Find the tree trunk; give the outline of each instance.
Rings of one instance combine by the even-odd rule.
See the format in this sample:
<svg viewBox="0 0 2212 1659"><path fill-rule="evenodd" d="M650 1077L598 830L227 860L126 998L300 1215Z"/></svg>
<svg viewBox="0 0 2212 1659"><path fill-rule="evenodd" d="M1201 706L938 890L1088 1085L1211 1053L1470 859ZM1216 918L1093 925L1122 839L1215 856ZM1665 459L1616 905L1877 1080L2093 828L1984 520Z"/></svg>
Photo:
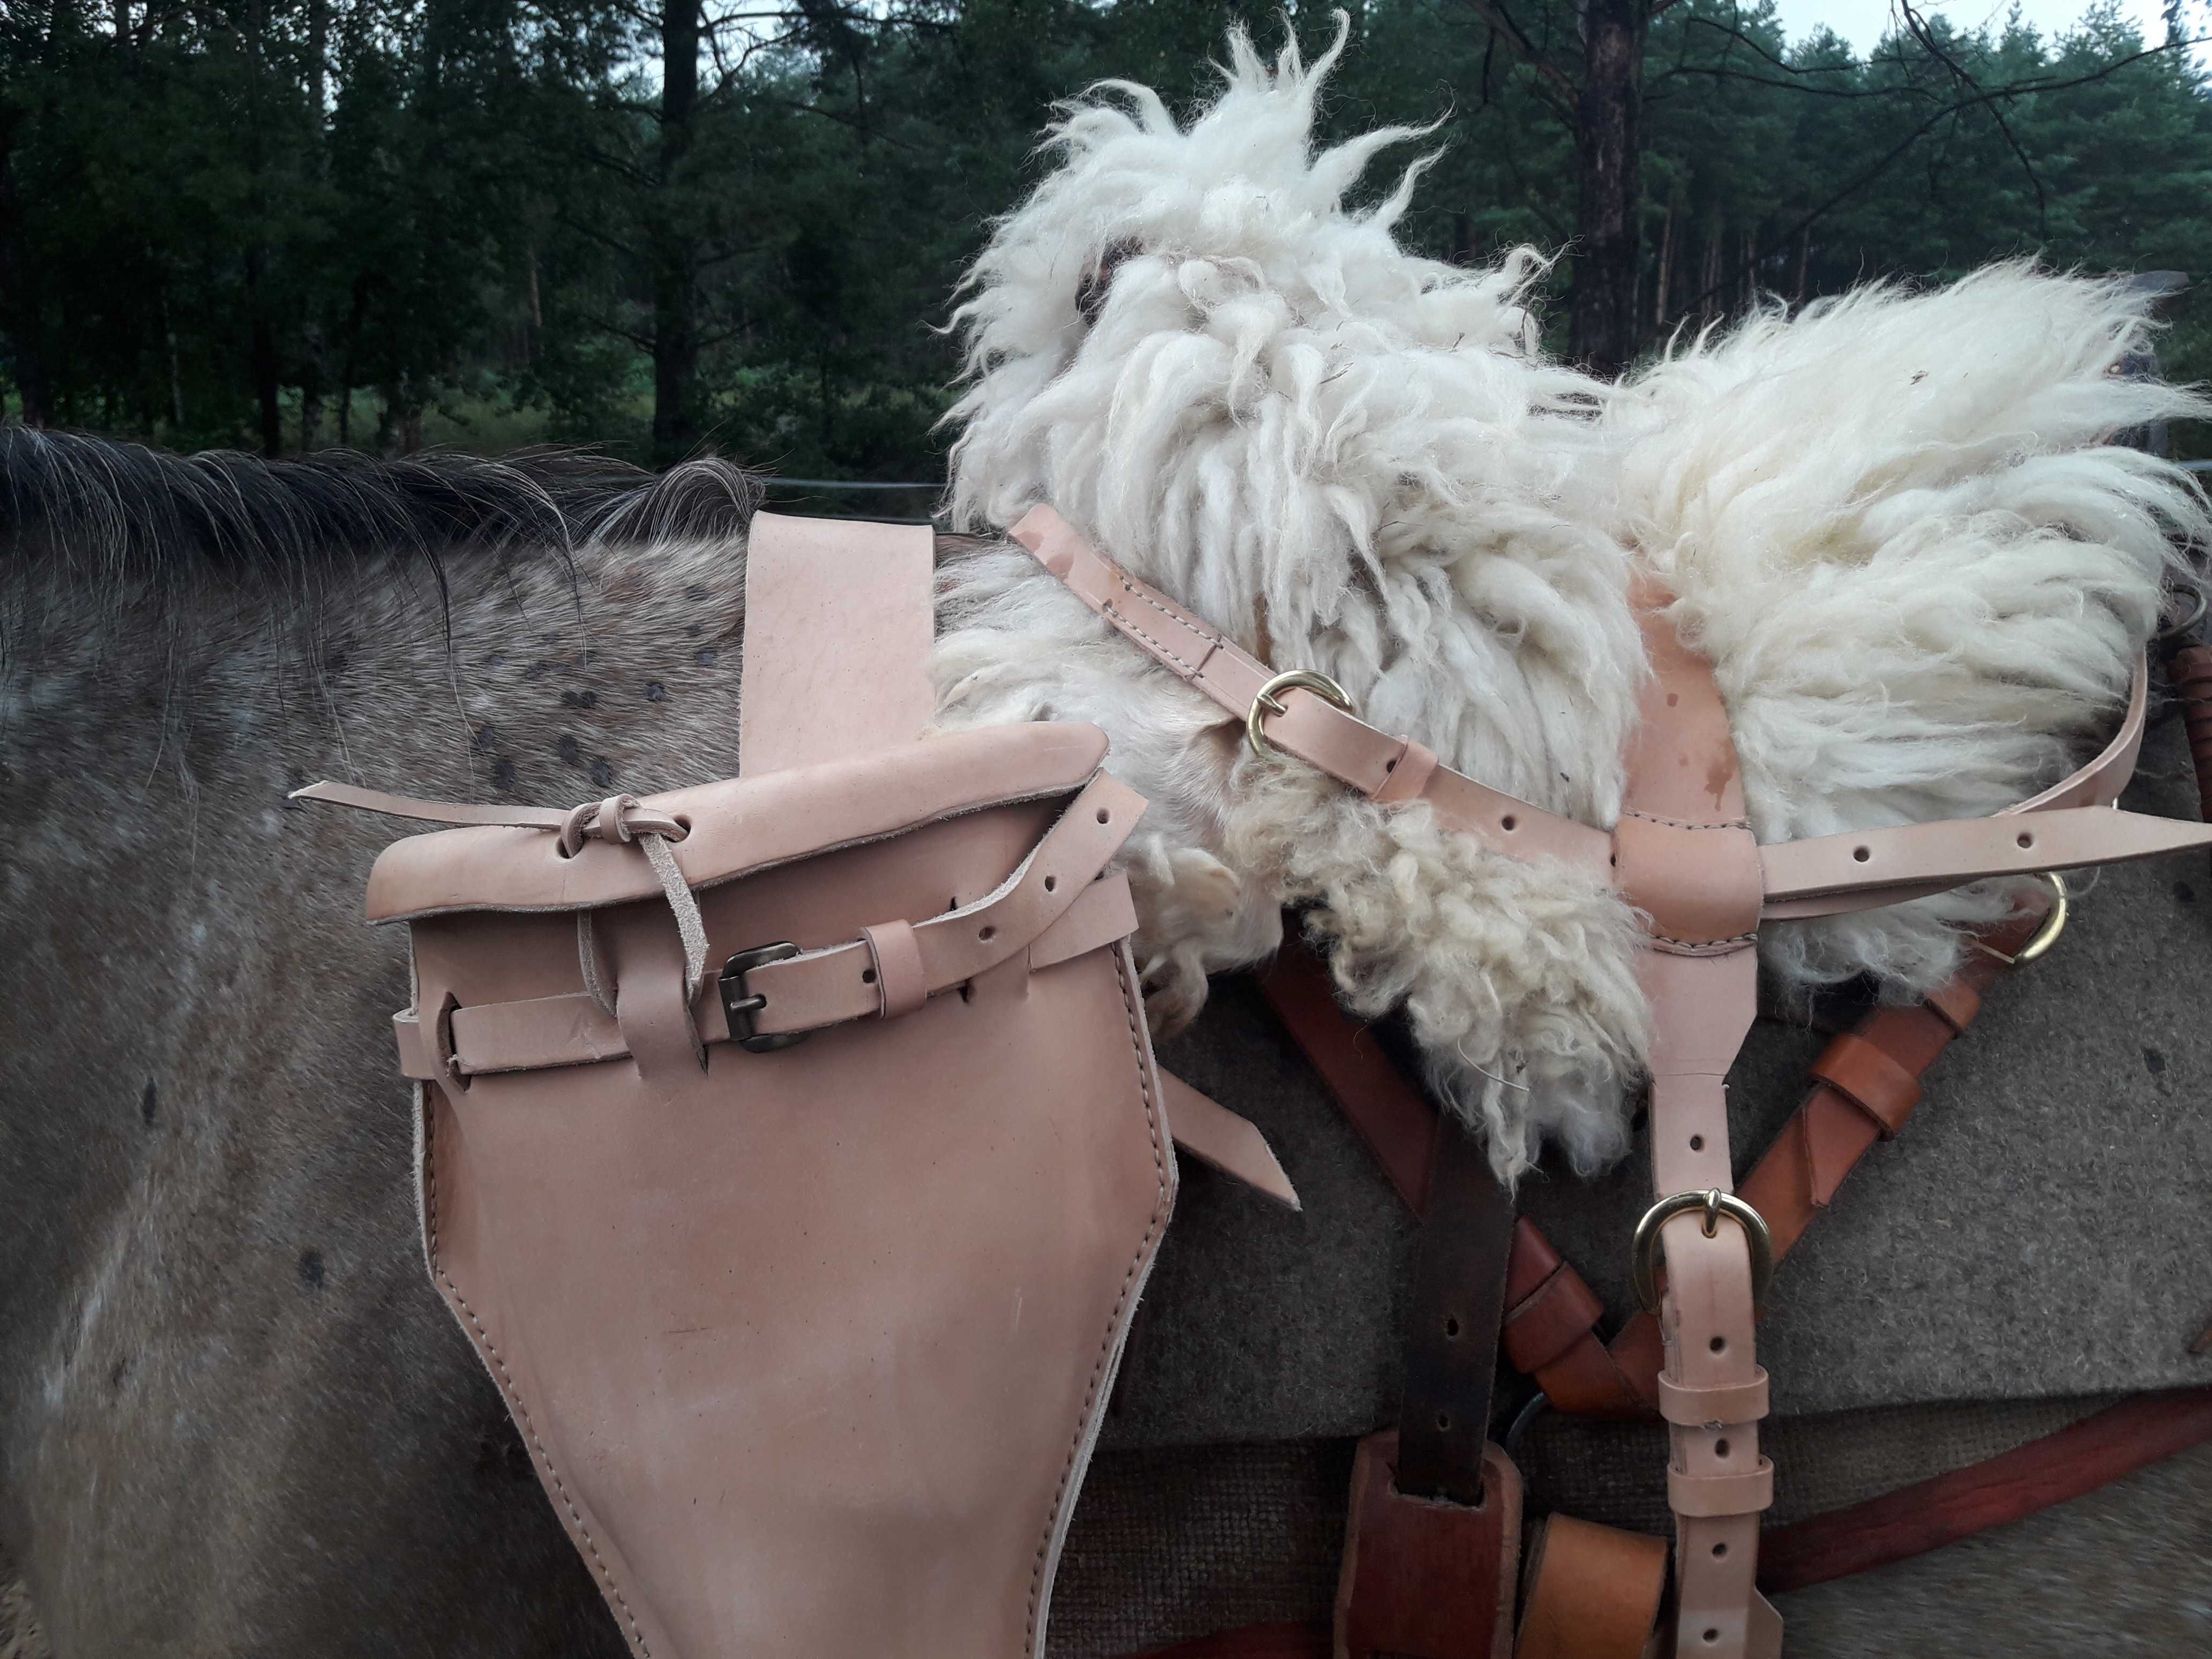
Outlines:
<svg viewBox="0 0 2212 1659"><path fill-rule="evenodd" d="M653 461L663 467L688 458L696 447L700 430L694 404L698 349L696 308L696 258L684 198L683 165L690 147L699 81L700 0L664 0L661 35L663 77L658 171L650 235L654 319L653 345L655 388L653 433Z"/></svg>
<svg viewBox="0 0 2212 1659"><path fill-rule="evenodd" d="M1583 9L1584 58L1583 82L1577 100L1575 133L1578 187L1575 268L1570 335L1570 354L1594 373L1615 374L1626 368L1635 351L1639 235L1641 70L1649 23L1648 0L1586 0Z"/></svg>
<svg viewBox="0 0 2212 1659"><path fill-rule="evenodd" d="M1663 218L1662 242L1658 255L1654 308L1655 331L1663 331L1668 321L1670 274L1673 258L1673 235L1675 215L1671 200Z"/></svg>
<svg viewBox="0 0 2212 1659"><path fill-rule="evenodd" d="M278 364L274 333L261 289L262 249L249 248L246 259L247 300L251 315L250 368L259 411L259 425L263 452L268 459L278 459L283 452Z"/></svg>
<svg viewBox="0 0 2212 1659"><path fill-rule="evenodd" d="M22 424L33 427L45 427L52 416L44 348L43 308L36 283L37 264L26 246L25 216L12 161L15 127L23 118L21 111L0 103L0 327L10 345Z"/></svg>

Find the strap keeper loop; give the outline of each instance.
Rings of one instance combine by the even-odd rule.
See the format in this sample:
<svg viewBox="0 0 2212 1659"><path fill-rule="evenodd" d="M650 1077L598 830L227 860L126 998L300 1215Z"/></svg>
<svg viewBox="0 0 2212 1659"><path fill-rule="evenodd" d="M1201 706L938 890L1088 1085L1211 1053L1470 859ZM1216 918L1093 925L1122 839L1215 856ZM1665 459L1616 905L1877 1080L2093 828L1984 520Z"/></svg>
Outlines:
<svg viewBox="0 0 2212 1659"><path fill-rule="evenodd" d="M1677 1516L1693 1518L1711 1518L1759 1513L1772 1506L1773 1464L1762 1455L1755 1469L1739 1474L1694 1476L1670 1466L1668 1472L1669 1505Z"/></svg>
<svg viewBox="0 0 2212 1659"><path fill-rule="evenodd" d="M1668 1422L1683 1426L1701 1428L1757 1422L1767 1416L1769 1409L1768 1372L1759 1367L1748 1382L1699 1386L1680 1383L1662 1371L1656 1378L1660 1415Z"/></svg>

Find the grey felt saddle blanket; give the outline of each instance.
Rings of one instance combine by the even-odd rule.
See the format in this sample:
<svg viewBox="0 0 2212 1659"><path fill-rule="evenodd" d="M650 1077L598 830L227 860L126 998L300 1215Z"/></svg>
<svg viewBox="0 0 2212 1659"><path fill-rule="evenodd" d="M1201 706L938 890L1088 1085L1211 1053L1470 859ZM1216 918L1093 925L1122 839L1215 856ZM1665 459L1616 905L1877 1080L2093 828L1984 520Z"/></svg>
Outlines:
<svg viewBox="0 0 2212 1659"><path fill-rule="evenodd" d="M1926 1077L1926 1096L1902 1137L1872 1152L1777 1275L1758 1340L1781 1415L1917 1401L2027 1399L2212 1383L2212 1356L2190 1353L2212 1306L2212 883L2200 858L2172 858L2106 870L2089 885L2054 951L1993 987L1979 1019ZM1282 1212L1201 1170L1189 1172L1130 1347L1107 1443L1127 1447L1355 1435L1395 1419L1399 1340L1414 1233L1413 1221L1248 980L1223 980L1195 1027L1161 1049L1162 1064L1261 1125L1301 1194L1303 1213ZM1595 1182L1549 1170L1522 1183L1520 1205L1620 1316L1630 1310L1628 1240L1651 1194L1641 1151ZM1797 1107L1822 1036L1763 1020L1730 1078L1731 1141L1740 1176ZM2186 757L2171 722L2153 732L2126 806L2175 817L2195 816Z"/></svg>

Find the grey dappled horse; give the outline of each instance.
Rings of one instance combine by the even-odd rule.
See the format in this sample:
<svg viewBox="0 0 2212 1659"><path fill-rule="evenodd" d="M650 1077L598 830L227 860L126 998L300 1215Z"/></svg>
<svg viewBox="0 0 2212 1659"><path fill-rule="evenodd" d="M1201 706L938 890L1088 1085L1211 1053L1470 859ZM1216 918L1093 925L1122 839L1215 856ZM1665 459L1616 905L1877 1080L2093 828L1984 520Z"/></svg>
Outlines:
<svg viewBox="0 0 2212 1659"><path fill-rule="evenodd" d="M403 937L358 921L362 881L391 825L287 803L288 790L325 775L434 798L566 804L733 775L748 478L711 461L654 477L586 458L186 461L97 441L0 430L0 1656L620 1656L617 1632L553 1517L498 1396L424 1277L416 1227L409 1090L396 1075L386 1019L407 1001ZM1874 1157L1779 1278L1761 1341L1776 1379L1778 1520L1852 1501L2039 1434L2116 1394L2212 1380L2189 1342L2209 1317L2212 896L2197 868L2167 861L2108 872L2052 957L2000 988L1904 1140ZM1266 1128L1306 1201L1297 1217L1190 1171L1060 1576L1054 1651L1102 1656L1328 1607L1352 1437L1390 1417L1411 1224L1249 990L1231 983L1164 1060ZM2197 1451L2021 1524L1785 1600L1793 1654L2179 1653L2212 1649L2212 1457ZM1644 1431L1536 1419L1518 1442L1531 1504L1663 1530L1664 1492ZM1522 1202L1619 1310L1642 1181L1636 1158L1598 1184L1532 1181ZM1735 1141L1753 1157L1796 1103L1816 1037L1777 1025L1736 1072ZM2191 811L2171 728L2154 732L2131 805L2177 816Z"/></svg>

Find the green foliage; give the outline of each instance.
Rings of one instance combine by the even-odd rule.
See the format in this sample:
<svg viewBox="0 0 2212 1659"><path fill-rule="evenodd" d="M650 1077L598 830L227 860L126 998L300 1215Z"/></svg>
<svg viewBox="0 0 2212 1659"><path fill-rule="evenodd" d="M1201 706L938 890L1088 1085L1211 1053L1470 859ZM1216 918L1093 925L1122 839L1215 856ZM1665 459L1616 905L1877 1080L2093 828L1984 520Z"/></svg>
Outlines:
<svg viewBox="0 0 2212 1659"><path fill-rule="evenodd" d="M1212 0L817 0L670 15L636 0L211 0L165 11L137 0L14 0L0 12L0 396L25 417L144 435L168 444L499 447L553 438L662 460L684 436L796 477L929 479L940 471L954 346L940 331L957 273L1041 165L1033 143L1054 100L1109 76L1147 81L1179 105L1204 98L1229 24L1276 33L1274 6ZM1644 70L1642 328L1651 343L1772 295L1799 302L1878 274L1941 280L1994 257L2032 252L2067 267L2212 271L2212 106L2186 52L2150 50L2109 5L2055 40L2020 25L1894 35L1863 60L1831 36L1787 45L1768 1L1680 0L1652 20ZM1405 234L1436 256L1472 261L1516 242L1569 248L1576 223L1572 0L1516 6L1525 47L1495 36L1485 0L1365 0L1328 114L1339 134L1391 121L1436 127L1400 160L1442 146ZM701 26L696 103L684 106L659 58L689 15ZM2212 374L2212 327L2185 317L2166 343L2170 368ZM1289 16L1310 50L1330 36L1329 7L1305 0Z"/></svg>

